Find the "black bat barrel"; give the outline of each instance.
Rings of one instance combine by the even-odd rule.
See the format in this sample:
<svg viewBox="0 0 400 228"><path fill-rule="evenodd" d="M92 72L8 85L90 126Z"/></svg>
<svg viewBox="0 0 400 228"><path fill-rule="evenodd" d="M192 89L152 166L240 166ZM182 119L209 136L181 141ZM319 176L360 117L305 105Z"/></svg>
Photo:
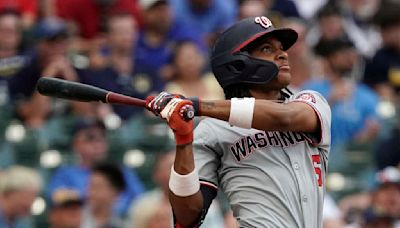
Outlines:
<svg viewBox="0 0 400 228"><path fill-rule="evenodd" d="M45 77L41 77L37 83L37 89L40 94L54 97L73 100L86 102L97 101L106 102L106 97L108 92L109 91L85 84L65 80L56 78Z"/></svg>

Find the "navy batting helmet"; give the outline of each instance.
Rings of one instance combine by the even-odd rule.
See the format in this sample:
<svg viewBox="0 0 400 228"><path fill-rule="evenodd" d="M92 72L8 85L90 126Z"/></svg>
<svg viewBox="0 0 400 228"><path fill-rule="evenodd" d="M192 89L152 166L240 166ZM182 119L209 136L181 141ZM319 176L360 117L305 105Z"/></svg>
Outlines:
<svg viewBox="0 0 400 228"><path fill-rule="evenodd" d="M252 17L241 20L222 33L213 46L211 54L211 68L217 80L223 89L228 86L241 83L254 84L263 84L267 83L272 79L277 76L279 70L275 63L251 57L247 52L243 50L248 45L258 39L267 36L272 36L278 39L282 44L284 50L290 48L296 41L298 37L297 32L292 29L286 28L275 28L271 22L267 17Z"/></svg>

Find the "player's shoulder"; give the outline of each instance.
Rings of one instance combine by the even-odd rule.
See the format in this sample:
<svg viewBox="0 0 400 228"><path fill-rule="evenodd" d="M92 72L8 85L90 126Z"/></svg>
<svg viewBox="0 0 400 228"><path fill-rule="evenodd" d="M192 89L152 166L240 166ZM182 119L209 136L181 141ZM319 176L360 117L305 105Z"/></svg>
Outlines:
<svg viewBox="0 0 400 228"><path fill-rule="evenodd" d="M293 94L289 99L289 101L293 101L297 100L304 101L308 101L314 103L320 101L324 103L328 104L328 103L324 96L320 93L314 90L310 89L305 89L307 90L302 90L298 92Z"/></svg>

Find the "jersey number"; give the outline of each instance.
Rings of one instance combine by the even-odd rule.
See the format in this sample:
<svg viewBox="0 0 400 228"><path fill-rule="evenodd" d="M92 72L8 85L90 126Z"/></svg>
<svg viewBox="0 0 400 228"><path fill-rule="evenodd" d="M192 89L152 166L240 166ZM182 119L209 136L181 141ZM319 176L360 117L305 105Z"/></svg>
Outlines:
<svg viewBox="0 0 400 228"><path fill-rule="evenodd" d="M321 159L320 155L312 155L312 160L314 168L315 171L318 184L318 186L322 186L322 176L321 163Z"/></svg>

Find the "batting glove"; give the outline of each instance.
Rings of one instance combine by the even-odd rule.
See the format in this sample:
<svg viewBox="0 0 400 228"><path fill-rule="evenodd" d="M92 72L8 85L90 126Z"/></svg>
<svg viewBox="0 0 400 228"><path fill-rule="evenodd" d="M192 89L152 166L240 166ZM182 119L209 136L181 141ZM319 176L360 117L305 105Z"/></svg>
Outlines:
<svg viewBox="0 0 400 228"><path fill-rule="evenodd" d="M160 114L162 118L166 119L170 128L174 131L175 139L177 145L181 145L190 144L193 140L193 118L187 118L183 115L185 115L193 109L191 100L186 100L179 98L173 98L163 109Z"/></svg>
<svg viewBox="0 0 400 228"><path fill-rule="evenodd" d="M150 96L146 98L146 108L152 112L157 116L159 116L167 121L169 126L173 131L175 136L176 144L179 145L190 144L193 140L193 119L195 112L193 108L193 101L186 99L181 95L166 93L168 92L163 92L155 97L154 96Z"/></svg>
<svg viewBox="0 0 400 228"><path fill-rule="evenodd" d="M194 97L186 98L184 96L177 94L172 94L165 92L161 92L161 93L156 96L156 97L152 96L148 96L146 99L146 108L150 111L157 116L159 116L164 107L174 98L179 98L192 101L192 105L194 112L194 116L200 116L200 100L198 97ZM191 118L186 115L185 113L185 118Z"/></svg>

